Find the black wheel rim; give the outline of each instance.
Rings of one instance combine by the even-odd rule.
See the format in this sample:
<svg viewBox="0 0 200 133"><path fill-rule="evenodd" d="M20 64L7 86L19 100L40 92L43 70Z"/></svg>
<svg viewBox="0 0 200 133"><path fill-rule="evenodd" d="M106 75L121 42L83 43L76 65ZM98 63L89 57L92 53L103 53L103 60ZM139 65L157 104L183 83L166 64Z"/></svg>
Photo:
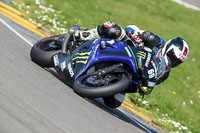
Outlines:
<svg viewBox="0 0 200 133"><path fill-rule="evenodd" d="M121 79L121 75L119 74L109 74L103 77L100 77L96 75L91 75L82 79L81 84L88 87L101 87L112 84L112 83L116 83L117 82Z"/></svg>

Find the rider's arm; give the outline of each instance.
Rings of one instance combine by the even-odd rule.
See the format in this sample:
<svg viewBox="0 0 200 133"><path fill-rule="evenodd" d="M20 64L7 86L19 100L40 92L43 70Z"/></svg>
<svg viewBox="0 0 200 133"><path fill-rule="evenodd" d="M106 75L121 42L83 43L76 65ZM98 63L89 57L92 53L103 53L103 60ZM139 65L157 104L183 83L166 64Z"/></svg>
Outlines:
<svg viewBox="0 0 200 133"><path fill-rule="evenodd" d="M158 79L157 79L156 83L148 80L146 78L146 83L142 85L143 84L141 84L139 92L141 95L147 95L151 93L155 85L157 85L165 81L169 76L170 70L166 72L163 76ZM154 84L151 86L147 85L149 84Z"/></svg>
<svg viewBox="0 0 200 133"><path fill-rule="evenodd" d="M147 75L142 75L142 79L141 80L139 93L143 95L147 95L151 93L155 85L157 85L163 82L169 77L170 69L168 69L162 76L157 79L151 78L153 79L149 79Z"/></svg>
<svg viewBox="0 0 200 133"><path fill-rule="evenodd" d="M139 88L139 93L145 95L150 94L155 86L156 84L156 77L155 72L151 63L150 62L148 66L145 65L146 62L147 61L141 58L138 58L138 78L140 87Z"/></svg>
<svg viewBox="0 0 200 133"><path fill-rule="evenodd" d="M162 77L158 78L156 82L156 85L160 84L160 83L165 81L169 76L170 70L168 70L168 71L164 73Z"/></svg>
<svg viewBox="0 0 200 133"><path fill-rule="evenodd" d="M160 36L148 31L145 31L141 34L140 35L141 39L143 40L144 44L145 45L150 48L152 49L154 46L159 48L160 47L164 46L165 42Z"/></svg>
<svg viewBox="0 0 200 133"><path fill-rule="evenodd" d="M135 25L130 25L128 26L127 26L125 30L126 30L126 34L131 38L137 41L140 39L141 39L142 43L143 41L145 46L150 48L151 49L155 46L159 48L163 46L164 46L165 42L160 36L148 31L144 31L139 29L140 28Z"/></svg>

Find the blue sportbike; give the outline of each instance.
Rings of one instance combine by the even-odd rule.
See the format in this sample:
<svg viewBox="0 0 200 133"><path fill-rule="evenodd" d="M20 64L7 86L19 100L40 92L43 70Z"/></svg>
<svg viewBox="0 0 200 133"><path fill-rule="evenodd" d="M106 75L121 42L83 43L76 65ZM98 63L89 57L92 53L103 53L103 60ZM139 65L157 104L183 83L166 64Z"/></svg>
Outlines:
<svg viewBox="0 0 200 133"><path fill-rule="evenodd" d="M84 97L93 98L97 98L102 97L106 105L113 108L120 106L123 100L117 100L117 97L120 97L119 93L123 95L126 93L135 93L140 91L140 83L145 82L145 77L152 79L150 83L154 83L153 81L158 69L155 60L153 63L155 53L146 51L146 50L135 47L130 40L125 41L121 42L113 39L103 38L89 41L85 42L77 42L73 41L73 33L80 28L79 25L75 25L69 30L67 34L63 35L59 35L46 38L39 41L32 47L31 52L31 59L36 63L42 67L53 67L62 79L79 95ZM149 71L150 69L153 72L145 71L147 67Z"/></svg>

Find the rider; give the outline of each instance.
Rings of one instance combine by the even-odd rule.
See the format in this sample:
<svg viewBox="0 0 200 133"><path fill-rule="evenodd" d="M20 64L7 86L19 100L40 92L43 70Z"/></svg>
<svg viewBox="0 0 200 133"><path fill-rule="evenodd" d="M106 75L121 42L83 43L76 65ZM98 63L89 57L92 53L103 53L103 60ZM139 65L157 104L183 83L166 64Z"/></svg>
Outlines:
<svg viewBox="0 0 200 133"><path fill-rule="evenodd" d="M180 37L175 38L171 39L165 43L165 42L160 36L148 31L144 31L139 29L136 25L131 25L127 26L125 30L121 28L122 27L110 21L106 21L102 26L101 24L94 28L90 30L82 31L76 31L74 35L75 40L80 41L87 41L93 39L104 38L108 38L115 39L119 41L123 41L130 40L134 42L133 44L135 44L138 48L142 48L148 51L153 51L155 47L157 48L159 52L158 51L157 55L159 58L163 58L165 60L166 68L166 69L163 75L159 77L156 81L156 84L159 84L168 78L170 71L170 69L175 67L179 65L184 62L187 58L189 53L189 48L185 40ZM140 93L144 95L146 94L150 94L154 86L151 86L151 87L146 84L142 85L141 86L139 92Z"/></svg>

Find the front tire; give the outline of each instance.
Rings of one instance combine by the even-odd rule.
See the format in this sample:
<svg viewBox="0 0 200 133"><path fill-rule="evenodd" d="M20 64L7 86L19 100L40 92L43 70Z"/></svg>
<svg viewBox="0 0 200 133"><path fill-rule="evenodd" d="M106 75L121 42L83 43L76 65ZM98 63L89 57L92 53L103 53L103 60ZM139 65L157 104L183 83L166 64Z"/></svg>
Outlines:
<svg viewBox="0 0 200 133"><path fill-rule="evenodd" d="M108 79L108 83L106 80L105 84L101 83L94 83L96 82L91 80L98 75L94 72L95 73L87 74L82 76L76 80L75 81L73 85L73 88L76 93L82 96L91 98L106 97L114 95L114 94L122 92L126 90L129 85L129 80L125 73L121 73L109 74L107 76L113 76L110 81ZM106 78L106 76L104 77Z"/></svg>
<svg viewBox="0 0 200 133"><path fill-rule="evenodd" d="M62 42L58 40L62 40L60 39L64 38L64 35L57 35L55 36L50 36L52 37L45 38L37 42L32 48L30 54L32 61L33 61L37 64L42 67L53 67L53 65L52 56L59 52L61 52L61 50Z"/></svg>

